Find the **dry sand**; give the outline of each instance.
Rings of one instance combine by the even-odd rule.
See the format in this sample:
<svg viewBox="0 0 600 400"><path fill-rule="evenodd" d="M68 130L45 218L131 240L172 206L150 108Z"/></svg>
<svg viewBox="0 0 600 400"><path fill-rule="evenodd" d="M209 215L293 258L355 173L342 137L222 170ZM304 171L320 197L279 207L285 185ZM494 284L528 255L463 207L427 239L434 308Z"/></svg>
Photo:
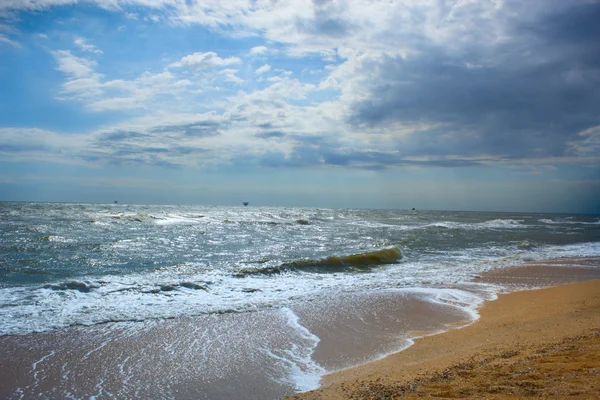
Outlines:
<svg viewBox="0 0 600 400"><path fill-rule="evenodd" d="M412 347L377 361L328 375L324 379L322 387L318 390L297 395L292 399L389 399L429 397L434 398L462 398L471 397L495 399L512 398L600 398L600 279L544 289L525 291L501 295L498 300L487 303L480 310L481 319L471 325L441 334L418 339ZM516 275L523 274L523 270L512 270ZM490 280L502 278L491 274Z"/></svg>

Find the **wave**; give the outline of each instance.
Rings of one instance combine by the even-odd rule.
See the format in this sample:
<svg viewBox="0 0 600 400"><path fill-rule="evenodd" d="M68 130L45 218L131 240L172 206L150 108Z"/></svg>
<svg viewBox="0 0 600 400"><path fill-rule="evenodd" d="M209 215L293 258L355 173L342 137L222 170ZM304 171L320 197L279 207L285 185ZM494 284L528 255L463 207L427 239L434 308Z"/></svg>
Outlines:
<svg viewBox="0 0 600 400"><path fill-rule="evenodd" d="M108 226L115 223L122 224L134 223L135 224L154 224L162 226L169 225L217 224L226 223L226 224L251 225L312 225L314 221L319 223L320 219L310 217L304 214L286 215L284 217L268 213L250 214L213 213L183 212L184 213L164 212L127 212L98 212L85 214L88 223Z"/></svg>
<svg viewBox="0 0 600 400"><path fill-rule="evenodd" d="M147 214L138 213L132 214L126 214L120 213L115 215L111 215L111 218L116 221L138 222L141 223L146 222L150 219L156 219L152 216Z"/></svg>
<svg viewBox="0 0 600 400"><path fill-rule="evenodd" d="M152 288L145 288L129 286L112 291L127 291L136 290L142 293L148 293L157 294L163 292L169 292L182 289L201 290L208 291L208 285L212 282L203 282L197 283L189 281L170 284L158 284ZM107 285L107 282L101 281L96 282L84 281L68 281L63 283L53 284L48 284L41 287L43 289L50 289L54 291L63 291L68 290L77 291L83 293L87 293L95 289L98 289Z"/></svg>
<svg viewBox="0 0 600 400"><path fill-rule="evenodd" d="M525 240L517 244L517 248L523 250L532 250L538 247L537 246L537 245L529 241Z"/></svg>
<svg viewBox="0 0 600 400"><path fill-rule="evenodd" d="M163 216L159 217L151 216L155 221L156 224L161 225L189 224L197 224L202 222L203 215L186 216L178 215L169 215L167 216Z"/></svg>
<svg viewBox="0 0 600 400"><path fill-rule="evenodd" d="M475 223L464 223L449 221L444 221L432 223L424 226L425 228L432 227L451 229L479 230L488 229L504 229L523 228L528 226L523 224L524 220L504 219L496 219L487 221Z"/></svg>
<svg viewBox="0 0 600 400"><path fill-rule="evenodd" d="M42 241L50 242L65 243L69 243L74 242L74 240L60 236L54 235L45 235L40 237L41 242Z"/></svg>
<svg viewBox="0 0 600 400"><path fill-rule="evenodd" d="M600 255L600 242L550 246L540 242L510 241L506 246L452 251L440 250L437 254L411 253L405 263L386 268L373 269L372 273L327 274L328 271L340 272L353 270L352 262L367 259L374 253L373 264L394 262L399 259L400 251L389 248L347 256L332 257L333 262L349 264L339 267L317 266L328 264L327 258L315 260L299 260L305 265L318 265L298 270L311 272L306 274L282 273L299 267L272 269L250 270L247 277L240 279L232 275L240 269L200 269L193 264L188 268L173 267L126 275L118 273L94 277L68 278L54 282L7 287L0 285L0 335L22 334L79 325L85 326L110 322L166 319L187 316L256 311L260 309L290 306L300 301L329 297L342 292L361 292L384 288L411 288L421 290L425 287L433 288L469 282L477 274L490 269L519 265L525 262L564 257L587 257ZM251 264L255 268L266 267L282 263L274 260L259 259L262 264ZM15 267L0 263L0 276L6 269ZM519 245L528 251L516 251ZM358 263L359 267L365 270L364 264Z"/></svg>
<svg viewBox="0 0 600 400"><path fill-rule="evenodd" d="M76 281L68 281L63 283L57 284L51 284L42 286L43 289L62 290L75 290L80 292L85 293L89 292L90 290L99 288L102 284L95 284L90 282Z"/></svg>
<svg viewBox="0 0 600 400"><path fill-rule="evenodd" d="M548 224L558 224L562 222L552 220L550 219L540 219L539 222L540 222Z"/></svg>
<svg viewBox="0 0 600 400"><path fill-rule="evenodd" d="M562 220L541 219L538 221L547 224L571 224L592 225L600 225L600 220L595 222L577 221L571 221L560 219Z"/></svg>
<svg viewBox="0 0 600 400"><path fill-rule="evenodd" d="M318 269L323 272L332 271L359 269L357 270L368 270L374 266L394 263L402 258L401 251L396 247L390 247L374 251L344 256L332 256L321 259L302 259L284 263L278 266L255 269L244 269L234 275L237 277L244 277L248 275L263 274L272 274L285 272L291 270L297 270Z"/></svg>

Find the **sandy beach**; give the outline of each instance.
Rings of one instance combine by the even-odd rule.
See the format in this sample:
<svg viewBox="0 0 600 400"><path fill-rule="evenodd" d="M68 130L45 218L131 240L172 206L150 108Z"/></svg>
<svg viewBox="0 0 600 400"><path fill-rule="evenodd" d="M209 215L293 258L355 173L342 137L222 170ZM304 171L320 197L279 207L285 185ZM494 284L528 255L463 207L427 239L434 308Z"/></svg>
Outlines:
<svg viewBox="0 0 600 400"><path fill-rule="evenodd" d="M515 398L532 397L555 398L598 398L600 394L600 279L535 290L531 290L499 295L497 300L486 303L480 310L480 319L471 325L436 335L417 339L412 347L380 360L324 376L321 389L293 396L292 399L378 399L430 397L437 398ZM517 268L489 274L481 279L499 282L509 280L511 276L543 278L539 267ZM574 273L576 279L584 279L587 273L581 269ZM558 270L551 270L546 273L556 274Z"/></svg>

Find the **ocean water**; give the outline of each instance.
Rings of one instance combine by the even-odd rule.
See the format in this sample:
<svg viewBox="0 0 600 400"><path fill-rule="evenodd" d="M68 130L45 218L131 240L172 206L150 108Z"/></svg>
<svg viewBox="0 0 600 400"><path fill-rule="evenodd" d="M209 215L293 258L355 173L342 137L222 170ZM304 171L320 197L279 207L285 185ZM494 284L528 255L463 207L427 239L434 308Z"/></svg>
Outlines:
<svg viewBox="0 0 600 400"><path fill-rule="evenodd" d="M600 224L598 216L545 214L254 207L226 207L106 204L18 203L0 202L0 336L24 336L36 332L55 348L38 343L28 370L37 382L14 392L31 395L50 390L38 381L37 368L45 362L64 372L68 363L56 354L83 341L92 347L79 355L79 363L101 350L114 352L130 340L168 349L164 356L186 366L185 372L156 372L165 398L180 393L198 396L200 392L182 390L181 375L198 374L188 380L185 387L201 387L204 398L237 398L244 388L232 389L232 378L242 383L264 379L263 391L255 390L256 398L271 398L316 387L323 373L364 362L406 346L412 341L408 331L440 329L458 319L477 319L476 308L500 290L496 285L473 282L483 271L551 258L600 256ZM89 389L78 380L57 376L51 389L56 396L90 397L99 390L110 398L109 381L118 396L144 395L141 387L123 385L145 376L142 370L127 375L125 365L132 356L103 368L115 368L114 377L96 375ZM239 369L253 359L263 367L260 373ZM161 330L180 333L167 344L157 332ZM368 324L373 339L368 347L360 330ZM398 318L398 298L403 299L407 315ZM394 328L375 332L371 328L379 323ZM137 365L166 363L148 358ZM341 358L341 349L360 349ZM397 310L393 320L385 320L391 313L380 308Z"/></svg>

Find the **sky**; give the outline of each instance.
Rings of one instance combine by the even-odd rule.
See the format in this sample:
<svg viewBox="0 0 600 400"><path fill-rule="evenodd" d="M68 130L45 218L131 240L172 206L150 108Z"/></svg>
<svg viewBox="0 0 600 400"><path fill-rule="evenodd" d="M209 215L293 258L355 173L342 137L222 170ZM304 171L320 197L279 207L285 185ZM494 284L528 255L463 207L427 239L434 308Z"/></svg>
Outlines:
<svg viewBox="0 0 600 400"><path fill-rule="evenodd" d="M262 0L1 0L0 5L0 200L240 205L243 200L255 205L361 208L480 210L600 214L600 1L584 0L400 0L292 1Z"/></svg>

